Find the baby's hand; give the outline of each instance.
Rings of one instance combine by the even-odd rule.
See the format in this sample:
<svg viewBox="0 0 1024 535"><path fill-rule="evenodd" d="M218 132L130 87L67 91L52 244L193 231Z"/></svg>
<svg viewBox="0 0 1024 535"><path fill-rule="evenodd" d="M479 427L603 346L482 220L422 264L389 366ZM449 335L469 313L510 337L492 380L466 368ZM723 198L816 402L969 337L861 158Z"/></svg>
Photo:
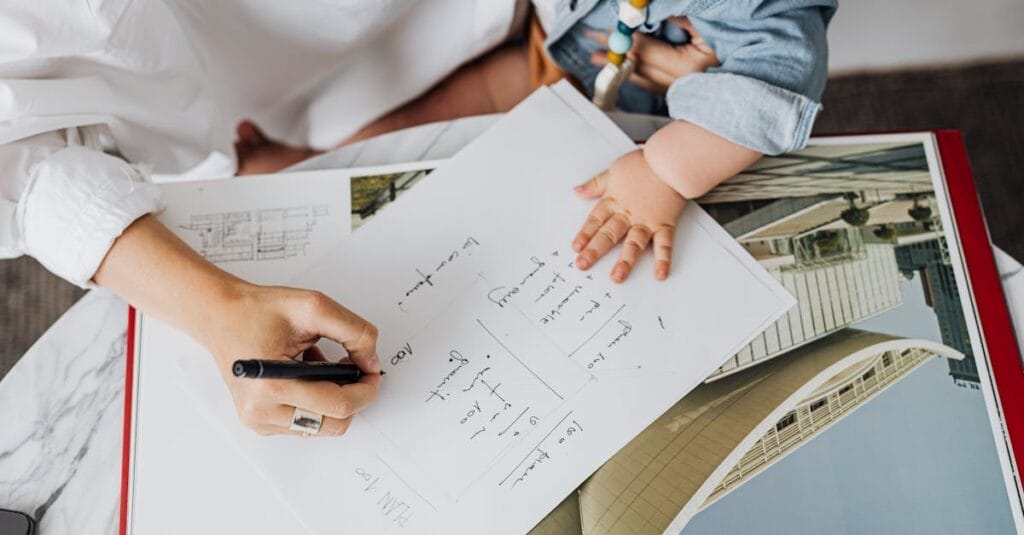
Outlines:
<svg viewBox="0 0 1024 535"><path fill-rule="evenodd" d="M574 251L578 253L575 264L581 270L588 270L615 245L624 239L624 244L618 261L611 270L611 279L619 284L627 278L638 258L652 240L655 258L654 275L657 280L664 280L668 275L671 258L674 230L686 200L656 175L648 164L641 150L636 150L619 158L605 171L575 188L577 195L585 199L601 199L591 212L572 244Z"/></svg>
<svg viewBox="0 0 1024 535"><path fill-rule="evenodd" d="M690 36L689 42L677 46L639 32L633 33L634 44L627 55L635 62L634 71L629 80L648 92L664 94L674 81L689 74L705 71L720 64L715 53L700 36L687 18L673 17L666 20L665 24L673 24L686 31ZM591 61L595 66L602 67L607 63L606 49L592 53ZM607 34L588 32L588 36L607 48Z"/></svg>

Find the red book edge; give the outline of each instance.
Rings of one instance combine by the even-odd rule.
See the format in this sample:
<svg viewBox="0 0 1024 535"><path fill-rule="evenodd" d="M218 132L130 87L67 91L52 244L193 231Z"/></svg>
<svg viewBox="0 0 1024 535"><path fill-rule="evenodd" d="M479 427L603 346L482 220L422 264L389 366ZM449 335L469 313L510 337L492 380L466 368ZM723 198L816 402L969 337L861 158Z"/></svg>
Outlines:
<svg viewBox="0 0 1024 535"><path fill-rule="evenodd" d="M128 501L131 448L131 443L133 404L133 392L136 328L136 309L130 305L128 309L127 328L124 403L122 442L121 480L120 489L119 524L118 535L127 535Z"/></svg>
<svg viewBox="0 0 1024 535"><path fill-rule="evenodd" d="M962 135L957 130L939 130L934 132L950 202L956 224L972 294L977 308L976 313L996 392L997 407L1002 420L1010 451L1012 474L1017 483L1018 500L1021 499L1018 467L1024 462L1024 417L1024 372L1015 334L992 249L990 238L975 185Z"/></svg>
<svg viewBox="0 0 1024 535"><path fill-rule="evenodd" d="M1017 466L1024 463L1024 449L1017 451L1013 444L1024 444L1024 371L1015 335L992 250L987 226L984 219L962 136L958 130L939 130L933 132L937 142L938 152L961 245L973 296L977 307L977 315L996 390L997 403L1010 448L1013 477L1019 482ZM130 468L136 314L134 307L128 308L124 405L124 426L122 436L122 448L119 535L127 535L128 497ZM974 238L979 236L984 239L963 239L968 236Z"/></svg>

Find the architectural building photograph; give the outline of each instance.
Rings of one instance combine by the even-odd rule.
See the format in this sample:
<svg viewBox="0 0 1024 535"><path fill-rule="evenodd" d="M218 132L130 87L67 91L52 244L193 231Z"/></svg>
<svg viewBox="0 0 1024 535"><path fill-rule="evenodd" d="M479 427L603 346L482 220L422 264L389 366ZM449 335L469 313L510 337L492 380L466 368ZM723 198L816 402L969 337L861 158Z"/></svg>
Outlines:
<svg viewBox="0 0 1024 535"><path fill-rule="evenodd" d="M369 175L352 177L350 182L352 221L352 231L358 228L388 204L394 201L403 193L432 171L430 168L383 175Z"/></svg>
<svg viewBox="0 0 1024 535"><path fill-rule="evenodd" d="M767 158L747 172L730 180L699 201L797 300L796 305L618 453L535 529L535 533L677 532L689 535L729 532L781 533L838 531L881 532L935 531L984 525L997 532L1012 530L1013 522L979 383L979 375L923 147L919 144L816 146L778 158ZM970 508L949 507L962 492L973 492ZM854 495L859 500L855 507L845 501Z"/></svg>

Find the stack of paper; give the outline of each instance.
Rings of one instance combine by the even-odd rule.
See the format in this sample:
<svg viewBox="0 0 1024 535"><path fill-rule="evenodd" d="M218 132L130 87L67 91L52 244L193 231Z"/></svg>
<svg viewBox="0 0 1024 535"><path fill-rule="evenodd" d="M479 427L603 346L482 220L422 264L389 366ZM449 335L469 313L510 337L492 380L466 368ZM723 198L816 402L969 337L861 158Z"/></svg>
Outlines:
<svg viewBox="0 0 1024 535"><path fill-rule="evenodd" d="M161 351L176 362L195 402L249 458L311 533L459 532L523 533L531 528L612 455L790 307L794 300L697 205L689 205L676 233L673 272L667 282L653 282L650 255L645 255L628 283L614 286L607 277L613 257L598 263L588 274L575 269L569 242L592 206L573 197L571 188L635 147L606 117L566 84L538 91L489 130L290 283L321 290L375 323L381 330L379 349L386 372L377 402L356 418L347 436L333 439L264 438L242 428L211 360L193 345L183 354L178 332L147 319L147 351Z"/></svg>

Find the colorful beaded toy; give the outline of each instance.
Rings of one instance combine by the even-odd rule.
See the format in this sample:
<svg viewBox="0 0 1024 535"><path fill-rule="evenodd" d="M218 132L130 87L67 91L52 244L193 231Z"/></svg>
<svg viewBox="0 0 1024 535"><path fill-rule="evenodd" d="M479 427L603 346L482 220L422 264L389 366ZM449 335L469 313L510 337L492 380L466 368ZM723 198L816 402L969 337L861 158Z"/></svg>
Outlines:
<svg viewBox="0 0 1024 535"><path fill-rule="evenodd" d="M624 81L629 77L633 70L633 62L626 56L633 44L633 34L637 28L646 22L648 11L649 0L620 0L618 14L619 19L615 30L609 35L607 57L608 62L601 70L596 78L593 101L599 108L607 110L614 108L619 89Z"/></svg>

